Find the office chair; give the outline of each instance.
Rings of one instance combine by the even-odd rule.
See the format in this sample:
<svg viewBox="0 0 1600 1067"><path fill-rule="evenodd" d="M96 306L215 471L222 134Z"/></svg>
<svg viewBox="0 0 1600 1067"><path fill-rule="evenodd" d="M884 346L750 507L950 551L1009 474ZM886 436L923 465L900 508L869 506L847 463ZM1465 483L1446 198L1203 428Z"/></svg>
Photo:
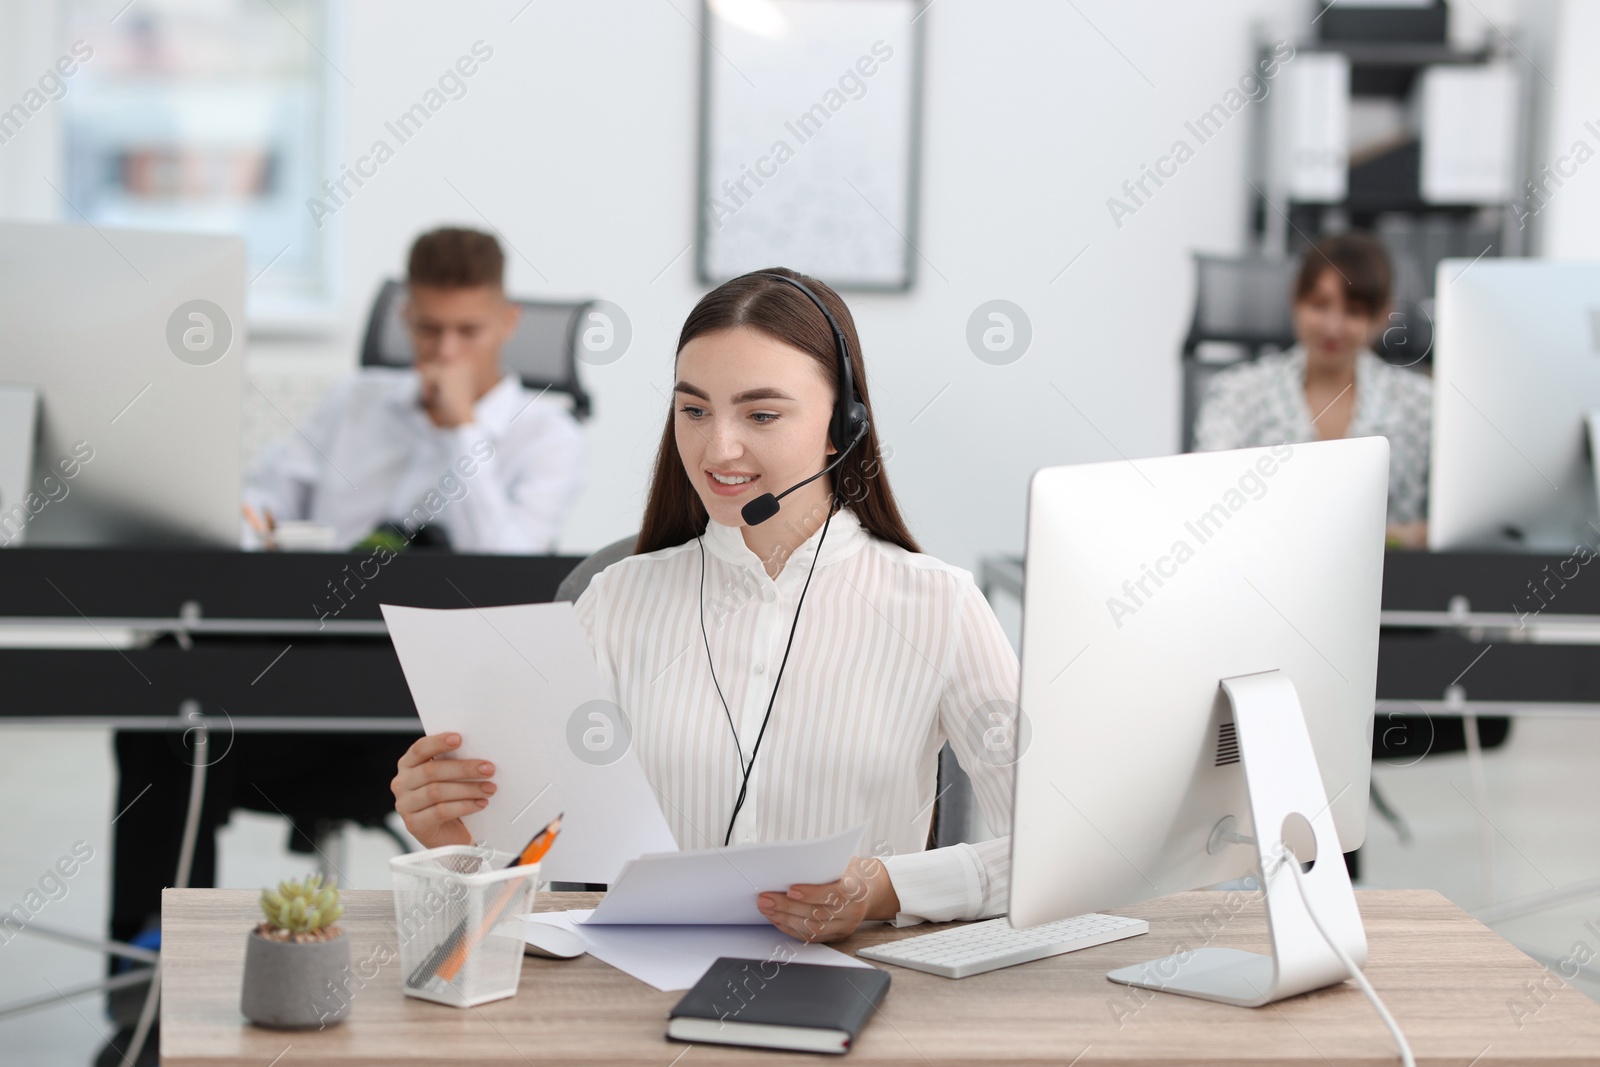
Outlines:
<svg viewBox="0 0 1600 1067"><path fill-rule="evenodd" d="M1195 308L1181 351L1182 381L1182 448L1192 451L1194 429L1205 387L1216 373L1271 351L1284 351L1296 343L1291 312L1293 279L1299 266L1291 260L1260 257L1229 257L1195 253ZM1199 348L1206 343L1235 344L1245 350L1245 357L1224 362L1200 359Z"/></svg>
<svg viewBox="0 0 1600 1067"><path fill-rule="evenodd" d="M936 783L936 796L927 847L932 848L967 841L974 833L975 797L970 780L947 742L940 752ZM559 586L554 599L558 601L576 601L594 576L612 564L632 554L638 535L633 534L609 544L579 562ZM580 885L575 891L583 891Z"/></svg>
<svg viewBox="0 0 1600 1067"><path fill-rule="evenodd" d="M631 534L607 545L580 561L559 585L554 597L555 601L575 602L587 588L592 578L612 564L633 554L638 534Z"/></svg>
<svg viewBox="0 0 1600 1067"><path fill-rule="evenodd" d="M545 302L515 299L522 312L518 327L501 351L505 368L518 374L525 386L536 391L564 393L570 398L573 416L581 422L590 416L592 403L578 376L578 337L590 302ZM381 284L372 306L361 351L361 366L411 367L414 359L412 344L401 315L405 292L405 283L389 279Z"/></svg>

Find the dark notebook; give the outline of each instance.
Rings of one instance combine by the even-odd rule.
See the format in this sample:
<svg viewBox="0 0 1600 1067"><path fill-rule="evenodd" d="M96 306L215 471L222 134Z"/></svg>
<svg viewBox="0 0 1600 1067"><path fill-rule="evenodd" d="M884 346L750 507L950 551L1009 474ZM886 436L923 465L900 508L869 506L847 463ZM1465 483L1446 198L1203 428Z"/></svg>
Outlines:
<svg viewBox="0 0 1600 1067"><path fill-rule="evenodd" d="M844 1054L883 998L890 984L890 974L878 969L720 957L668 1014L667 1036L677 1040Z"/></svg>

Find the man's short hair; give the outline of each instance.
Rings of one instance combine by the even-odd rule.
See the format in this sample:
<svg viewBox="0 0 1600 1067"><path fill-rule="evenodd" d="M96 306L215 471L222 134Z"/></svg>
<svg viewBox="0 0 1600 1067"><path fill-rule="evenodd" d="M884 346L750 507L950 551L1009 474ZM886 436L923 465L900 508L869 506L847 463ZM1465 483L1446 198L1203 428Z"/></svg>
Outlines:
<svg viewBox="0 0 1600 1067"><path fill-rule="evenodd" d="M1335 270L1342 281L1346 302L1360 309L1369 317L1379 315L1389 302L1393 271L1384 245L1376 238L1366 233L1350 232L1322 237L1304 254L1294 288L1294 300L1298 302L1307 298L1328 270Z"/></svg>
<svg viewBox="0 0 1600 1067"><path fill-rule="evenodd" d="M443 227L422 234L414 241L409 254L407 280L409 284L445 288L472 288L488 286L503 290L504 255L497 239L491 234L465 228Z"/></svg>

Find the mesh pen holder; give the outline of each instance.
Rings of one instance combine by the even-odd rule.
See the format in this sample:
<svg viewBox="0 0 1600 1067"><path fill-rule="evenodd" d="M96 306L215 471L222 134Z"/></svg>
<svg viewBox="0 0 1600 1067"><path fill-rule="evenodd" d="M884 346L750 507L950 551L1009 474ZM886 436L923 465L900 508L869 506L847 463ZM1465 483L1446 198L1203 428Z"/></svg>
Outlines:
<svg viewBox="0 0 1600 1067"><path fill-rule="evenodd" d="M446 846L390 859L404 994L457 1007L470 1007L516 994L526 946L522 934L525 921L515 917L532 910L540 864L507 867L518 857L480 846Z"/></svg>

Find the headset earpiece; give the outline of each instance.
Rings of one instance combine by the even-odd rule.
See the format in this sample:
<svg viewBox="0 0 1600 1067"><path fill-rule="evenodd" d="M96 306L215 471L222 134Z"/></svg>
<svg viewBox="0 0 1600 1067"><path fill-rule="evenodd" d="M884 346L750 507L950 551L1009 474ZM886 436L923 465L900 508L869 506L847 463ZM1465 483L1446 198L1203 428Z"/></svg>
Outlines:
<svg viewBox="0 0 1600 1067"><path fill-rule="evenodd" d="M837 452L845 453L864 437L870 425L865 404L861 400L855 386L853 368L845 335L834 316L813 290L798 280L784 275L762 272L756 272L762 276L779 280L799 290L821 311L827 321L834 339L836 354L839 364L839 386L830 422L830 440Z"/></svg>

